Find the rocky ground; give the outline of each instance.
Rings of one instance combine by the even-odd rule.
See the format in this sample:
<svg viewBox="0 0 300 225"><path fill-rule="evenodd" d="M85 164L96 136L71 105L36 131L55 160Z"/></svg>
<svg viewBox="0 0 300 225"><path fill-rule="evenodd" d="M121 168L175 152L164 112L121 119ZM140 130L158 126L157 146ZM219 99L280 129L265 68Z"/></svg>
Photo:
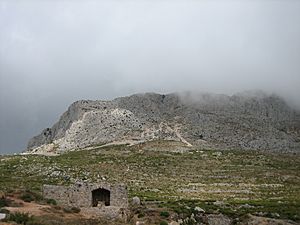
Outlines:
<svg viewBox="0 0 300 225"><path fill-rule="evenodd" d="M232 96L208 94L192 94L187 93L162 95L150 93L146 94L140 94L115 99L111 101L78 101L72 104L53 127L44 129L41 134L29 140L28 149L31 153L58 153L70 150L114 142L135 141L142 142L154 140L169 140L180 141L189 146L199 146L203 148L222 149L264 150L282 152L299 152L300 146L300 113L292 108L280 97L259 92L237 94Z"/></svg>
<svg viewBox="0 0 300 225"><path fill-rule="evenodd" d="M71 151L64 154L53 156L35 155L0 156L0 189L8 196L17 190L24 191L28 190L36 196L41 195L42 184L54 184L67 185L77 181L86 182L105 181L115 183L127 183L130 198L138 196L141 201L140 205L132 206L127 224L163 224L167 223L175 225L179 223L184 224L297 224L300 220L300 174L300 154L289 154L255 151L231 150L211 150L188 146L182 142L168 141L153 141L134 145L123 145L93 146L86 149ZM50 217L58 216L57 221L72 219L72 215L81 220L85 220L84 224L105 224L105 221L88 223L89 219L84 217L80 212L64 215L64 210L41 204L39 197L34 197L33 203L23 203L20 207L6 208L12 212L18 211L27 212L38 218L50 215L40 215L41 212L47 212L51 207ZM13 198L18 199L18 195L13 194ZM116 224L127 223L115 221Z"/></svg>
<svg viewBox="0 0 300 225"><path fill-rule="evenodd" d="M203 209L197 206L192 209L185 208L186 212L179 212L171 210L168 208L161 207L157 204L148 204L145 202L140 202L138 197L134 197L127 212L127 218L120 220L121 219L108 220L104 218L98 218L91 214L88 214L84 211L78 208L70 208L57 205L55 201L50 201L34 194L28 191L20 191L3 194L1 198L1 204L6 204L0 208L1 215L5 215L5 219L0 220L0 225L20 224L37 225L79 224L96 225L114 224L135 225L151 225L155 224L184 225L194 224L211 225L229 225L233 224L242 225L295 225L299 223L291 220L274 218L269 218L261 215L259 216L248 214L242 217L232 218L217 211L208 213ZM187 213L188 210L192 213Z"/></svg>

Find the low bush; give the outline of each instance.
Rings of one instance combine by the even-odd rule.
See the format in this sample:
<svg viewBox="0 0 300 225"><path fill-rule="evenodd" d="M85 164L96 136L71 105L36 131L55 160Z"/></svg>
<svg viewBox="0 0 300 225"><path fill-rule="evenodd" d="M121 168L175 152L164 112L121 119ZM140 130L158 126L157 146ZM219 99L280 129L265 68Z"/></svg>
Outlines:
<svg viewBox="0 0 300 225"><path fill-rule="evenodd" d="M142 218L145 217L145 214L141 212L141 213L138 214L138 218Z"/></svg>
<svg viewBox="0 0 300 225"><path fill-rule="evenodd" d="M160 225L168 225L168 222L164 221L162 221L161 220Z"/></svg>
<svg viewBox="0 0 300 225"><path fill-rule="evenodd" d="M18 223L16 224L29 225L30 222L34 222L33 219L34 218L27 213L14 212L16 213L9 214L7 219L5 220L10 221Z"/></svg>
<svg viewBox="0 0 300 225"><path fill-rule="evenodd" d="M0 213L9 214L11 212L9 210L2 208L0 208Z"/></svg>
<svg viewBox="0 0 300 225"><path fill-rule="evenodd" d="M5 198L0 198L0 208L3 207L9 206L8 205L8 200L4 197Z"/></svg>
<svg viewBox="0 0 300 225"><path fill-rule="evenodd" d="M57 204L56 200L52 199L48 199L46 200L47 204L53 205L57 205Z"/></svg>
<svg viewBox="0 0 300 225"><path fill-rule="evenodd" d="M30 202L35 200L34 196L30 193L24 193L24 194L20 196L20 200L21 199L25 202Z"/></svg>
<svg viewBox="0 0 300 225"><path fill-rule="evenodd" d="M170 216L169 212L165 211L161 211L163 212L160 212L160 216L163 217L168 218Z"/></svg>
<svg viewBox="0 0 300 225"><path fill-rule="evenodd" d="M66 207L62 209L64 210L63 211L66 213L79 213L81 211L80 208L74 207L69 208L71 207Z"/></svg>
<svg viewBox="0 0 300 225"><path fill-rule="evenodd" d="M72 213L78 213L82 210L81 209L76 207L72 207L71 209Z"/></svg>
<svg viewBox="0 0 300 225"><path fill-rule="evenodd" d="M43 200L43 196L41 194L28 190L26 190L20 197L23 201L27 202L36 201L41 201Z"/></svg>
<svg viewBox="0 0 300 225"><path fill-rule="evenodd" d="M65 213L72 213L71 208L67 207L64 207L63 210Z"/></svg>

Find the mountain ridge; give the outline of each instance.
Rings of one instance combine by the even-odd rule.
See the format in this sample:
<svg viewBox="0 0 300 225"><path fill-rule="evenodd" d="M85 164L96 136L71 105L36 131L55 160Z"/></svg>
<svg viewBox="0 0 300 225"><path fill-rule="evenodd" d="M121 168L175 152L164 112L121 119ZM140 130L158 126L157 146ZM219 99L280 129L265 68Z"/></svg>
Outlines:
<svg viewBox="0 0 300 225"><path fill-rule="evenodd" d="M256 149L289 152L297 152L300 148L300 116L299 112L291 108L283 99L276 95L269 95L262 92L244 92L230 96L219 94L200 93L198 94L187 92L183 93L160 94L152 93L137 94L105 101L97 100L80 100L72 103L68 109L52 127L44 129L42 133L32 138L28 143L27 152L35 153L52 152L59 152L113 142L132 141L138 143L157 139L180 141L189 146L200 146L204 148L217 148L228 149L232 148L247 149Z"/></svg>

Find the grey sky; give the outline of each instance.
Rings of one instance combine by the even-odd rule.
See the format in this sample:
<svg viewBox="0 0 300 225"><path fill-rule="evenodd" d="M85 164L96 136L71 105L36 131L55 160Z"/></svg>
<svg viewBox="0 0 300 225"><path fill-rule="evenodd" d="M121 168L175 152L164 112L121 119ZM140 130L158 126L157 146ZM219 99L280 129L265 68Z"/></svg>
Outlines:
<svg viewBox="0 0 300 225"><path fill-rule="evenodd" d="M51 126L71 102L80 99L107 99L139 92L170 92L188 90L204 91L230 94L249 89L259 89L280 94L299 107L300 101L300 1L294 0L264 0L208 1L174 0L170 1L142 0L73 1L22 0L0 0L0 153L19 152L25 148L28 139L45 127Z"/></svg>

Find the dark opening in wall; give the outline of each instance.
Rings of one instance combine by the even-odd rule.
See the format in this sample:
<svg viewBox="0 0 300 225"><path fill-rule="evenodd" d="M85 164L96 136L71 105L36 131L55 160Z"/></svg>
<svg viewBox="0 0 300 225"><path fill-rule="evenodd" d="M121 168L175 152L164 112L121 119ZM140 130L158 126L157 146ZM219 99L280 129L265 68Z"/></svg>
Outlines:
<svg viewBox="0 0 300 225"><path fill-rule="evenodd" d="M92 206L95 207L103 205L108 206L110 205L110 191L102 188L98 188L100 189L93 190L92 193Z"/></svg>

